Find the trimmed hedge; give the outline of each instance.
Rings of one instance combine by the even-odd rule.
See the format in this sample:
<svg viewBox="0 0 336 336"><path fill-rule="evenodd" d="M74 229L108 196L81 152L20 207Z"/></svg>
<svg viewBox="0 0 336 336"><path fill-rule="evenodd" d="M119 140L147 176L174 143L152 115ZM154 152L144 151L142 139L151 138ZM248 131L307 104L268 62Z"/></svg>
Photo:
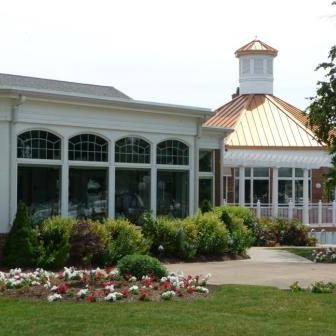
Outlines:
<svg viewBox="0 0 336 336"><path fill-rule="evenodd" d="M167 276L168 273L166 269L160 262L158 259L145 255L139 255L135 254L133 255L129 255L122 258L118 263L118 270L120 275L128 277L129 276L134 276L140 279L144 276L150 275L158 279L163 278L161 277Z"/></svg>

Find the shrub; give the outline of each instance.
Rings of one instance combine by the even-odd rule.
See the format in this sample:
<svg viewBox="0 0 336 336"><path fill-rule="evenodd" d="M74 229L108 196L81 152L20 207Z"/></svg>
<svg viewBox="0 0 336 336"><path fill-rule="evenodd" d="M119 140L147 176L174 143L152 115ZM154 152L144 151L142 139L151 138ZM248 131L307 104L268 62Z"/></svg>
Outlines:
<svg viewBox="0 0 336 336"><path fill-rule="evenodd" d="M3 254L3 265L9 267L31 267L36 266L40 250L39 246L37 229L33 228L32 221L28 213L28 209L24 203L20 202L18 205L17 213L4 247Z"/></svg>
<svg viewBox="0 0 336 336"><path fill-rule="evenodd" d="M159 279L167 275L167 271L165 267L161 264L159 260L150 256L133 254L134 255L129 255L122 258L118 263L118 267L119 273L123 276L127 276L131 275L136 277L140 280L143 276L150 275Z"/></svg>
<svg viewBox="0 0 336 336"><path fill-rule="evenodd" d="M228 247L228 232L225 226L221 221L216 213L210 212L211 213L200 214L196 215L194 219L198 231L197 236L197 251L199 255L217 255L222 254L227 251Z"/></svg>
<svg viewBox="0 0 336 336"><path fill-rule="evenodd" d="M118 260L127 255L134 254L144 254L148 252L149 246L149 242L144 238L140 228L132 224L126 219L121 219L117 220L106 220L103 224L106 228L108 235L107 245L106 246L104 256L104 262L107 264L115 264Z"/></svg>
<svg viewBox="0 0 336 336"><path fill-rule="evenodd" d="M51 217L43 221L40 227L40 234L42 243L41 254L39 265L45 268L60 268L64 266L67 262L69 258L70 246L70 234L73 227L76 222L73 218L68 217L54 216L56 217Z"/></svg>
<svg viewBox="0 0 336 336"><path fill-rule="evenodd" d="M204 213L212 211L213 209L211 202L208 200L203 200L201 204L201 205L200 209L202 213Z"/></svg>
<svg viewBox="0 0 336 336"><path fill-rule="evenodd" d="M197 229L192 219L191 218L181 219L174 219L166 217L159 217L155 219L151 214L148 213L143 216L143 224L142 229L145 236L147 238L151 241L151 252L156 255L164 255L168 257L176 257L185 259L189 259L195 256L197 249L197 243L196 239L197 235Z"/></svg>
<svg viewBox="0 0 336 336"><path fill-rule="evenodd" d="M311 240L309 237L309 232L308 228L297 220L293 219L293 220L282 219L276 218L278 219L274 219L271 225L271 231L273 231L278 243L281 245L287 245L302 246L311 245Z"/></svg>
<svg viewBox="0 0 336 336"><path fill-rule="evenodd" d="M232 218L236 217L241 219L243 220L243 224L253 231L257 223L257 221L256 217L252 211L248 208L237 206L222 206L224 207L219 207L215 208L215 212L220 213L218 214L223 214L223 210L224 211ZM224 223L226 223L225 220Z"/></svg>
<svg viewBox="0 0 336 336"><path fill-rule="evenodd" d="M243 220L239 218L233 218L232 221L229 231L229 252L235 254L244 254L246 251L246 249L252 246L255 240L255 239L250 229L243 224Z"/></svg>
<svg viewBox="0 0 336 336"><path fill-rule="evenodd" d="M89 265L99 263L103 262L102 261L104 250L108 237L106 229L102 224L96 222L88 221L78 221L73 227L71 231L70 240L70 256L69 260L71 264L78 265Z"/></svg>

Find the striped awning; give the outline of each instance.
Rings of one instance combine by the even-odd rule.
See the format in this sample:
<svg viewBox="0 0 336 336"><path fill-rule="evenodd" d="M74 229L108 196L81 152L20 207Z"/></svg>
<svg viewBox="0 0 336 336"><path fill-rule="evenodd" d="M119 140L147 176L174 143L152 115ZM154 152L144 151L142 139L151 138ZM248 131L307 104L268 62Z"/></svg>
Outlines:
<svg viewBox="0 0 336 336"><path fill-rule="evenodd" d="M272 151L250 150L243 150L233 150L224 152L224 156L223 163L225 167L237 167L241 166L248 167L288 167L299 168L318 169L322 167L331 167L330 155L325 151L297 151L299 150L291 151Z"/></svg>

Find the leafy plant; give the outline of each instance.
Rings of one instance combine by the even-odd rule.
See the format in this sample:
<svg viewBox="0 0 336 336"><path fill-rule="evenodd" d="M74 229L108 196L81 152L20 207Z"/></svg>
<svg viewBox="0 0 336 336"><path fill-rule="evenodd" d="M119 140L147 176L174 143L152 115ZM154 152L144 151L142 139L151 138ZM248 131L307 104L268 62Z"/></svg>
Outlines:
<svg viewBox="0 0 336 336"><path fill-rule="evenodd" d="M132 254L147 254L149 247L149 242L144 237L142 233L140 228L132 224L126 219L121 219L117 220L106 220L103 224L106 228L108 234L108 238L104 254L104 259L105 263L110 265L117 263L118 260L127 255Z"/></svg>
<svg viewBox="0 0 336 336"><path fill-rule="evenodd" d="M41 254L39 262L40 266L47 268L60 268L67 264L69 258L70 246L70 237L71 231L76 222L75 219L68 217L54 216L56 217L51 217L43 221L40 227L40 235L42 243Z"/></svg>
<svg viewBox="0 0 336 336"><path fill-rule="evenodd" d="M212 211L213 209L212 205L210 201L205 199L204 201L203 199L200 209L202 213L206 213Z"/></svg>
<svg viewBox="0 0 336 336"><path fill-rule="evenodd" d="M184 259L190 259L196 255L197 247L197 243L196 239L197 235L197 229L192 218L178 219L174 219L166 217L159 217L155 219L151 214L148 213L143 216L143 224L142 228L144 236L151 241L151 252L156 255L160 254L169 257L176 257Z"/></svg>
<svg viewBox="0 0 336 336"><path fill-rule="evenodd" d="M210 212L211 213L200 214L196 215L194 219L197 229L197 251L199 255L217 255L222 254L228 250L228 232L225 226L218 217L216 213Z"/></svg>
<svg viewBox="0 0 336 336"><path fill-rule="evenodd" d="M69 260L71 264L78 265L89 265L101 262L105 246L108 238L106 229L100 223L89 221L78 221L73 227L71 231L70 240L70 252Z"/></svg>
<svg viewBox="0 0 336 336"><path fill-rule="evenodd" d="M12 226L5 244L3 252L3 265L7 267L31 267L37 264L40 248L38 238L38 232L33 226L31 218L28 213L28 210L26 206L23 202L19 202L17 212Z"/></svg>
<svg viewBox="0 0 336 336"><path fill-rule="evenodd" d="M134 255L129 255L122 258L118 263L118 267L119 273L123 276L127 276L131 275L141 279L143 276L150 275L160 279L168 274L166 268L162 265L158 259L149 256L133 254Z"/></svg>

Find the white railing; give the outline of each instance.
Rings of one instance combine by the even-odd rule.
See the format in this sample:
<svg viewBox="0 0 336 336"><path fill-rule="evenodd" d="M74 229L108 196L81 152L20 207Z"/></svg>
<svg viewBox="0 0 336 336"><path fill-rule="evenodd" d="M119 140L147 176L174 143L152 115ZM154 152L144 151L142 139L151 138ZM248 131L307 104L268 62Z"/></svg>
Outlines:
<svg viewBox="0 0 336 336"><path fill-rule="evenodd" d="M279 204L277 205L260 203L260 200L255 204L245 204L245 207L249 208L256 214L257 218L265 217L269 218L273 217L273 214L277 213L277 217L291 220L292 219L297 219L305 224L313 226L336 226L336 202L335 200L331 203L323 203L320 201L317 203L310 203L306 206L302 204L294 204L291 200L287 205L283 204ZM227 204L224 199L224 204L233 205L238 205L236 204ZM277 207L276 212L274 207Z"/></svg>

